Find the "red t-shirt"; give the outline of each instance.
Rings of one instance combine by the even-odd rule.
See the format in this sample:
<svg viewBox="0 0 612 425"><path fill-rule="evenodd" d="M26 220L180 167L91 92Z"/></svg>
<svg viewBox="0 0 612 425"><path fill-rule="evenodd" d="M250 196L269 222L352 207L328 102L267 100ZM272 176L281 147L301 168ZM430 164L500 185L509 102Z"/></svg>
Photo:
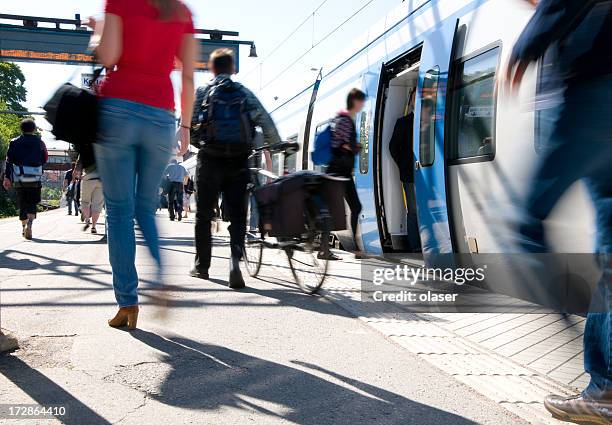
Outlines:
<svg viewBox="0 0 612 425"><path fill-rule="evenodd" d="M179 12L175 18L162 21L159 17L159 11L146 0L107 0L105 12L119 16L123 23L123 47L122 54L115 70L109 73L101 88L100 96L118 98L170 110L174 109L174 94L170 75L173 70L185 34L191 34L195 32L191 13L187 7L181 3Z"/></svg>

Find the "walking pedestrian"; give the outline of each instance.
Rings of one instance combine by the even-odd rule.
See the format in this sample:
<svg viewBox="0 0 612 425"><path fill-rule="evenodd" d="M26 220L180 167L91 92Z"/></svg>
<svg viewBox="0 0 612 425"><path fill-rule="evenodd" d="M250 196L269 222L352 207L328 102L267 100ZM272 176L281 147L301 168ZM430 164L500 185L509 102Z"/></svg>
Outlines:
<svg viewBox="0 0 612 425"><path fill-rule="evenodd" d="M64 194L67 204L68 211L68 215L72 215L72 211L74 203L74 187L73 183L74 179L73 179L75 171L76 163L73 162L69 171L66 172L62 185L62 191Z"/></svg>
<svg viewBox="0 0 612 425"><path fill-rule="evenodd" d="M534 253L548 252L543 223L566 191L577 181L583 180L591 193L597 217L597 250L603 259L603 277L593 298L593 305L587 318L584 340L585 369L592 379L582 394L567 398L555 395L545 398L545 406L556 418L570 422L607 424L612 422L612 177L610 165L612 161L612 121L608 118L612 107L612 51L609 44L612 39L612 6L611 2L591 0L540 0L533 17L514 46L508 68L507 78L513 88L519 86L529 65L553 48L557 58L552 71L565 90L564 97L547 148L540 154L530 190L523 204L524 215L519 230L524 250Z"/></svg>
<svg viewBox="0 0 612 425"><path fill-rule="evenodd" d="M107 212L109 253L116 299L120 308L117 314L108 324L112 327L136 328L139 309L138 289L138 276L135 264L135 240L134 219L136 219L161 276L161 259L155 213L162 174L176 146L173 87L170 75L174 68L176 57L180 61L182 78L181 109L181 122L178 136L181 154L188 151L194 92L194 72L196 53L192 16L188 8L180 0L107 0L104 21L89 20L95 31L91 43L99 60L110 71L100 89L99 136L94 148L98 168L102 182Z"/></svg>
<svg viewBox="0 0 612 425"><path fill-rule="evenodd" d="M345 199L351 211L351 228L353 235L353 240L356 248L359 252L361 244L357 241L357 235L359 219L362 210L362 206L355 186L354 177L355 157L360 152L361 147L357 139L357 130L355 122L356 116L365 106L366 94L358 89L352 89L347 96L347 109L339 112L331 124L332 134L331 139L332 157L326 173L349 179L345 182Z"/></svg>
<svg viewBox="0 0 612 425"><path fill-rule="evenodd" d="M22 236L28 240L32 239L33 223L37 215L37 208L41 198L43 167L49 159L46 147L40 136L36 134L37 129L35 122L31 119L24 119L20 125L22 135L10 142L6 160L7 165L3 184L5 189L15 188L19 210L19 216L22 226Z"/></svg>
<svg viewBox="0 0 612 425"><path fill-rule="evenodd" d="M212 253L212 240L211 223L215 215L215 210L221 192L231 224L229 228L231 252L229 280L229 286L233 289L240 289L246 286L240 270L240 266L246 233L247 207L247 185L251 179L248 164L256 127L260 127L264 137L264 144L269 145L280 142L280 137L271 117L251 91L230 78L235 72L235 61L232 50L220 49L213 52L210 59L209 67L215 78L207 85L198 89L195 103L193 141L200 149L198 153L196 200L197 204L195 238L196 242L196 255L195 262L190 274L197 278L208 279Z"/></svg>
<svg viewBox="0 0 612 425"><path fill-rule="evenodd" d="M175 221L175 218L182 222L183 206L184 184L185 180L188 175L186 169L173 158L163 174L169 180L168 195L168 208L170 219L170 221Z"/></svg>
<svg viewBox="0 0 612 425"><path fill-rule="evenodd" d="M102 185L99 173L97 169L92 145L88 144L78 148L80 153L77 168L80 172L81 176L81 208L82 218L85 224L83 230L86 231L91 228L91 234L97 234L97 223L104 206L104 198Z"/></svg>
<svg viewBox="0 0 612 425"><path fill-rule="evenodd" d="M195 185L193 179L187 175L184 187L183 209L184 213L184 218L188 218L191 211L191 198L195 191Z"/></svg>

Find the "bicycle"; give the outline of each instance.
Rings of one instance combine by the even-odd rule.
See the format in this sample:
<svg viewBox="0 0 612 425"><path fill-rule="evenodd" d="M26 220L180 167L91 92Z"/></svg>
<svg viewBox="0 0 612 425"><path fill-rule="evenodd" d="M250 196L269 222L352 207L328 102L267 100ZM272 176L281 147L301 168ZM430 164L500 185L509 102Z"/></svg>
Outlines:
<svg viewBox="0 0 612 425"><path fill-rule="evenodd" d="M341 181L345 180L314 172L301 172L281 177L261 168L250 168L253 178L248 192L249 196L247 222L248 226L244 258L249 275L254 278L258 276L262 266L264 249L277 249L286 253L292 274L301 291L309 295L313 295L318 293L326 279L329 265L331 233L333 229L333 222L323 188L326 181ZM262 190L274 190L271 185L283 183L289 179L299 179L300 190L292 195L298 209L303 200L303 214L296 210L283 212L283 214L294 214L297 219L303 218L303 229L288 235L279 234L279 229L275 229L274 217L269 216L275 205L262 205ZM254 149L251 158L266 150L273 154L284 153L284 169L288 157L299 152L299 144L283 142L275 145ZM260 184L260 176L272 183Z"/></svg>

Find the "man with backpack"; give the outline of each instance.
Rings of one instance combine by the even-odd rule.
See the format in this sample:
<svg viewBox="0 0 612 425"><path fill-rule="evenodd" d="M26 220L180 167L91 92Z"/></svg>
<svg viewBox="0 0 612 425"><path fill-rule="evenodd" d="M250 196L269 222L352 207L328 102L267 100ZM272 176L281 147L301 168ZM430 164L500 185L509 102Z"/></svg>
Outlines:
<svg viewBox="0 0 612 425"><path fill-rule="evenodd" d="M356 155L360 152L361 147L357 140L356 115L365 107L366 94L360 90L355 88L350 91L347 98L347 109L339 112L328 128L319 135L315 143L315 151L312 158L315 165L328 165L327 173L348 179L345 185L345 199L351 211L351 228L356 250L360 250L360 245L357 240L357 228L362 207L353 178Z"/></svg>
<svg viewBox="0 0 612 425"><path fill-rule="evenodd" d="M7 163L6 174L3 182L5 189L15 188L19 210L19 217L22 223L22 234L26 240L32 240L32 226L37 214L37 207L41 200L41 194L43 170L43 166L48 160L48 155L46 147L40 136L36 134L36 123L31 119L24 119L21 123L22 135L11 141L7 153Z"/></svg>
<svg viewBox="0 0 612 425"><path fill-rule="evenodd" d="M229 286L233 289L241 289L246 286L240 270L240 265L246 233L247 209L247 186L250 180L248 159L251 154L256 127L260 128L263 133L265 146L280 142L279 134L269 114L251 91L230 79L235 72L235 63L233 52L227 49L218 49L211 54L209 65L214 77L210 84L197 90L191 136L193 145L198 148L197 181L196 201L197 205L195 237L196 241L196 256L194 266L190 274L195 278L208 279L212 253L212 243L211 222L215 215L215 209L221 192L228 211L230 222L231 252Z"/></svg>

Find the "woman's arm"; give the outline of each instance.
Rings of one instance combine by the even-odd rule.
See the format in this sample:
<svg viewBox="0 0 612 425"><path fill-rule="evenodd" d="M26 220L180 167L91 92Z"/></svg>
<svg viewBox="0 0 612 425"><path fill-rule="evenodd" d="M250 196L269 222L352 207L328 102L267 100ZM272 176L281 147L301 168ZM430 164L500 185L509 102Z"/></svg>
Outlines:
<svg viewBox="0 0 612 425"><path fill-rule="evenodd" d="M96 21L92 18L90 18L89 26L95 30L90 42L90 48L94 49L96 53L96 57L105 68L113 68L118 62L122 54L122 40L123 26L122 19L115 14L107 13L104 20L100 21Z"/></svg>
<svg viewBox="0 0 612 425"><path fill-rule="evenodd" d="M197 53L197 45L193 34L189 33L184 35L178 59L182 62L181 116L181 126L179 130L179 139L181 143L180 153L183 154L188 151L190 140L190 129L192 121L195 93L194 76Z"/></svg>

